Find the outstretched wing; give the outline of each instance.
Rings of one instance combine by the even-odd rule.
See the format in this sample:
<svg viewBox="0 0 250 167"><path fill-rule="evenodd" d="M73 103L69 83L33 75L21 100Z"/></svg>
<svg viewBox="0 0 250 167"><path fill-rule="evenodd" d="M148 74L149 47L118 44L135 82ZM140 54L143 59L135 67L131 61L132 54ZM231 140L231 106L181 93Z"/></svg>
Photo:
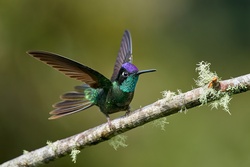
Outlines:
<svg viewBox="0 0 250 167"><path fill-rule="evenodd" d="M108 88L112 85L111 81L104 76L98 72L84 65L64 57L53 53L42 51L28 51L27 53L32 56L36 58L54 68L68 76L84 82L89 85L93 88Z"/></svg>
<svg viewBox="0 0 250 167"><path fill-rule="evenodd" d="M127 30L125 30L124 35L123 35L121 43L119 52L117 57L116 60L112 77L111 78L112 83L117 77L120 69L122 65L123 64L127 62L131 62L132 64L132 38L130 32Z"/></svg>

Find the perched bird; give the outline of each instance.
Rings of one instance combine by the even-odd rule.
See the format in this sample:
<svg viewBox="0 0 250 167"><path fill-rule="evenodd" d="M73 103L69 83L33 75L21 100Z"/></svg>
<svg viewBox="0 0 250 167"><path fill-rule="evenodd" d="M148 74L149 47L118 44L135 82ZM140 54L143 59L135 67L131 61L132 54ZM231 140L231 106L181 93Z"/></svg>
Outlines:
<svg viewBox="0 0 250 167"><path fill-rule="evenodd" d="M100 73L87 66L59 55L53 53L42 51L28 51L27 53L52 67L58 70L68 76L84 82L84 84L80 86L76 86L74 91L65 93L61 97L62 101L55 104L53 106L55 109L49 113L52 115L49 119L55 119L81 111L91 107L95 105L99 107L101 112L106 116L109 125L111 125L110 120L109 114L115 113L121 111L125 111L130 112L130 104L133 98L135 88L140 74L157 71L155 69L145 70L139 71L137 67L132 64L132 41L130 33L127 29L123 35L120 47L117 58L115 64L113 74L110 80L104 76Z"/></svg>

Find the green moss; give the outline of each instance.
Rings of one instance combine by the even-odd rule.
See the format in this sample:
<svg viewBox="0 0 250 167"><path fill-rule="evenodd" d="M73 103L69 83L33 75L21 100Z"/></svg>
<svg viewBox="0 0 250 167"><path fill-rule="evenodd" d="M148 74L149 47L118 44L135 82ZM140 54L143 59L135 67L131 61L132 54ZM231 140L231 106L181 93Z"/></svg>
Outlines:
<svg viewBox="0 0 250 167"><path fill-rule="evenodd" d="M114 137L109 140L109 145L111 146L116 150L120 147L127 147L128 145L124 142L126 142L127 136L123 135L118 135Z"/></svg>
<svg viewBox="0 0 250 167"><path fill-rule="evenodd" d="M230 84L226 90L230 95L239 93L244 92L248 90L247 86L242 84L240 84L236 86L230 86Z"/></svg>
<svg viewBox="0 0 250 167"><path fill-rule="evenodd" d="M73 148L70 154L71 159L72 157L72 162L75 163L76 163L77 157L77 156L81 151L76 149L75 147L74 150Z"/></svg>
<svg viewBox="0 0 250 167"><path fill-rule="evenodd" d="M229 95L228 93L224 93L222 97L218 100L214 101L210 103L211 108L214 109L212 108L218 109L218 107L222 107L223 109L224 110L230 114L231 115L230 111L229 110L229 106L228 106L231 99L232 99Z"/></svg>
<svg viewBox="0 0 250 167"><path fill-rule="evenodd" d="M30 152L26 150L23 150L23 154L26 154Z"/></svg>
<svg viewBox="0 0 250 167"><path fill-rule="evenodd" d="M165 132L165 128L166 124L169 124L169 122L167 122L167 118L165 117L158 119L153 121L153 126L158 127L160 127L162 131L163 129Z"/></svg>
<svg viewBox="0 0 250 167"><path fill-rule="evenodd" d="M211 72L210 69L210 65L212 64L202 61L196 65L199 66L196 69L197 73L198 71L198 76L197 80L195 80L196 85L200 87L205 85L212 81L212 79L216 77L219 78L216 73L217 72Z"/></svg>
<svg viewBox="0 0 250 167"><path fill-rule="evenodd" d="M221 95L220 93L222 92L218 91L217 91L211 88L204 88L203 91L204 92L200 95L199 100L201 103L201 105L206 105L209 101L210 100L211 102L211 99L218 99Z"/></svg>
<svg viewBox="0 0 250 167"><path fill-rule="evenodd" d="M198 66L196 69L199 75L197 80L195 80L197 86L203 86L203 93L200 95L199 100L201 103L201 105L205 105L209 102L212 101L210 104L211 108L214 109L212 108L218 109L218 107L222 107L223 109L224 110L230 114L228 104L229 106L230 99L231 101L230 93L226 92L218 91L212 88L208 88L206 85L210 82L215 78L219 78L215 72L211 72L210 69L210 65L212 64L203 61L197 64Z"/></svg>
<svg viewBox="0 0 250 167"><path fill-rule="evenodd" d="M48 140L46 143L46 144L50 146L54 143L53 142Z"/></svg>
<svg viewBox="0 0 250 167"><path fill-rule="evenodd" d="M53 151L56 151L57 148L55 144L53 144L53 142L48 140L46 143L47 145L53 149Z"/></svg>
<svg viewBox="0 0 250 167"><path fill-rule="evenodd" d="M176 97L176 93L168 90L164 91L162 93L163 98L167 99L165 100L168 101L172 100L175 95Z"/></svg>
<svg viewBox="0 0 250 167"><path fill-rule="evenodd" d="M181 110L179 110L179 113L183 113L186 114L188 110L187 109L185 106L182 106Z"/></svg>

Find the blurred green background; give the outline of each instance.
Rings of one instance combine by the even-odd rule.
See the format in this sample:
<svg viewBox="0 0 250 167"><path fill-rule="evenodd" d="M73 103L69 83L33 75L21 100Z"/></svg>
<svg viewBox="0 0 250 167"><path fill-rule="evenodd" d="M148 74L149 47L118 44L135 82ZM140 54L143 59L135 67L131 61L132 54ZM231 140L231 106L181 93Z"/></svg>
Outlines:
<svg viewBox="0 0 250 167"><path fill-rule="evenodd" d="M223 80L249 73L250 53L250 1L223 0L219 1L179 0L172 1L156 0L119 1L115 0L103 1L51 1L41 0L37 1L29 0L15 1L0 0L0 91L1 99L0 134L0 163L21 155L23 150L31 151L46 145L47 140L55 141L75 134L107 121L97 106L80 113L52 121L48 121L49 113L52 104L58 101L61 94L67 91L73 90L73 86L82 84L80 82L66 77L24 53L28 50L44 50L54 52L83 63L99 71L108 77L112 74L113 67L123 33L126 28L132 33L134 62L140 69L156 68L158 72L140 76L132 106L133 110L151 103L162 97L160 91L167 90L175 91L179 89L185 92L195 87L193 79L198 77L195 71L196 64L202 60L210 62L212 71L216 71ZM77 163L73 164L69 156L56 160L46 166L54 166L117 166L121 167L134 166L142 166L146 167L159 166L221 167L250 166L250 92L234 96L230 106L231 116L221 109L213 110L205 106L189 110L187 114L178 114L168 117L169 123L164 132L150 123L126 133L128 147L115 150L106 142L82 150L78 157ZM119 117L125 113L112 114L112 118Z"/></svg>

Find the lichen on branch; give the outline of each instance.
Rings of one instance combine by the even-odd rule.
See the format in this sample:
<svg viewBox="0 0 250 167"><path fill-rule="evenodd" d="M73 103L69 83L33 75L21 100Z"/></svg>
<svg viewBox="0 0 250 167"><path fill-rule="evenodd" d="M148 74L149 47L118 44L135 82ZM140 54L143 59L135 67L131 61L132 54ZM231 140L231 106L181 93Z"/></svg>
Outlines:
<svg viewBox="0 0 250 167"><path fill-rule="evenodd" d="M67 138L56 141L52 143L48 141L48 145L33 151L28 152L18 157L4 163L0 165L1 167L16 166L37 166L41 164L46 163L71 153L74 162L80 149L95 145L102 142L110 139L116 136L132 129L153 121L179 112L188 109L193 108L202 104L208 104L209 102L213 109L221 105L226 111L232 95L245 92L250 90L250 74L226 80L220 80L216 73L210 72L210 63L201 62L197 68L199 76L196 82L200 87L184 93L180 92L176 94L168 91L164 91L164 97L151 104L134 111L128 115L115 119L111 121L113 128L109 128L110 126L106 123L103 124ZM124 141L126 140L122 137L116 142L123 146L127 146ZM167 120L163 119L163 123ZM217 100L217 102L212 103ZM217 79L213 78L217 77Z"/></svg>

